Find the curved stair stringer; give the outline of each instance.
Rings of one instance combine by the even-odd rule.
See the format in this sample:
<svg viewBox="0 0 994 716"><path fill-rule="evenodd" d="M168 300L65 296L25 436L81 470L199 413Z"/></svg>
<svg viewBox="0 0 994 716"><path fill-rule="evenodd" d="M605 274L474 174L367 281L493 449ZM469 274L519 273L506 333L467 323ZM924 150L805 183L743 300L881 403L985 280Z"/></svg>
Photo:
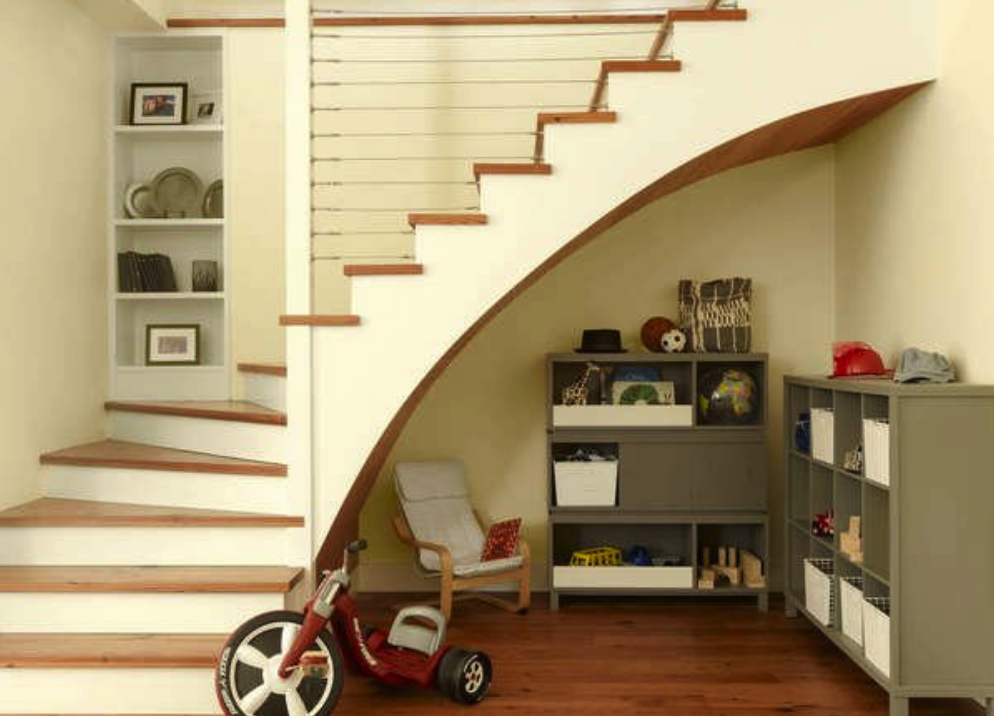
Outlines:
<svg viewBox="0 0 994 716"><path fill-rule="evenodd" d="M679 45L685 68L679 75L639 74L611 75L610 108L618 113L617 124L548 126L544 161L553 166L552 176L484 176L481 181L481 209L490 220L483 226L418 226L416 240L417 258L425 267L424 277L354 278L353 302L363 324L347 331L314 331L314 406L315 542L323 546L316 562L322 568L337 560L342 543L356 533L359 510L400 431L428 388L466 344L499 311L564 257L648 202L715 173L756 160L837 140L934 78L926 25L928 2L842 0L831 4L800 0L788 4L758 0L747 23L732 26L682 25ZM888 35L887 51L881 52L881 32Z"/></svg>

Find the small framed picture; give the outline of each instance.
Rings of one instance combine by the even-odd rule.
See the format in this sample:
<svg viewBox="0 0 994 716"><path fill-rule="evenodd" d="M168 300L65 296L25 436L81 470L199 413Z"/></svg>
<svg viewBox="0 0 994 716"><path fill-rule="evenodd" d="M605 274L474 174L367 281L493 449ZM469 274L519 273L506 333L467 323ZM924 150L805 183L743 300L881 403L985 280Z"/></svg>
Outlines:
<svg viewBox="0 0 994 716"><path fill-rule="evenodd" d="M131 83L130 121L131 125L180 125L185 123L187 112L187 83Z"/></svg>
<svg viewBox="0 0 994 716"><path fill-rule="evenodd" d="M146 365L197 365L200 361L200 326L196 324L148 324L146 328Z"/></svg>
<svg viewBox="0 0 994 716"><path fill-rule="evenodd" d="M222 92L193 92L190 113L190 122L198 124L221 124L223 119L222 110Z"/></svg>

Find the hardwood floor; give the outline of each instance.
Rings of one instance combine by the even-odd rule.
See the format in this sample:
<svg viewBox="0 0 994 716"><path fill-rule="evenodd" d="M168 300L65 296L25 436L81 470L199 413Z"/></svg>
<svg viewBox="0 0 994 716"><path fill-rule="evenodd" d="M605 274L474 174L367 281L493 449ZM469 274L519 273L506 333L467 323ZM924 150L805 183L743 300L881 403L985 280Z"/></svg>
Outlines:
<svg viewBox="0 0 994 716"><path fill-rule="evenodd" d="M531 612L519 617L474 600L456 603L449 631L449 643L485 651L494 662L495 676L489 696L472 710L473 716L492 714L566 715L751 716L800 713L806 716L887 716L888 695L803 618L786 619L780 599L772 599L769 614L758 613L753 602L736 600L566 600L562 612L550 613L545 595L535 594ZM434 691L390 688L349 673L336 716L377 713L406 716L461 712L463 708ZM975 702L964 699L913 700L912 716L978 716L984 712ZM364 620L385 629L394 617L387 605L398 602L397 596L365 595L360 603Z"/></svg>

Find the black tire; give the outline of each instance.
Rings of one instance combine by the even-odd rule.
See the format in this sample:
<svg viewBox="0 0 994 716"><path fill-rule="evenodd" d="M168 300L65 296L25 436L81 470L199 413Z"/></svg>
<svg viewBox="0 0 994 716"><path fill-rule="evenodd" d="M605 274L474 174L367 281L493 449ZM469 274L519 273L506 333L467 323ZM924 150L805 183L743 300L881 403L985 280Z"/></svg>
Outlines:
<svg viewBox="0 0 994 716"><path fill-rule="evenodd" d="M327 716L334 711L343 689L344 663L338 644L327 630L319 634L310 650L320 650L328 655L329 669L328 678L306 677L298 673L285 680L279 680L276 672L285 649L283 643L288 643L303 623L303 614L291 611L273 611L256 616L236 629L224 645L215 668L215 688L222 710L230 716Z"/></svg>
<svg viewBox="0 0 994 716"><path fill-rule="evenodd" d="M488 656L482 652L452 647L443 657L439 665L438 680L440 690L455 701L464 704L476 704L485 697L489 689L493 676L492 664Z"/></svg>

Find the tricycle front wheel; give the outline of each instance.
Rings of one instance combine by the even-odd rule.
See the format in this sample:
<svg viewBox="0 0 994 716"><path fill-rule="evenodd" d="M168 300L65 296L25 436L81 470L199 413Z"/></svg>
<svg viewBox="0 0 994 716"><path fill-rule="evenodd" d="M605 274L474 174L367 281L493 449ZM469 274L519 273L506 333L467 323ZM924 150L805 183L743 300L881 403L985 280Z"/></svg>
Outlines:
<svg viewBox="0 0 994 716"><path fill-rule="evenodd" d="M327 675L315 676L306 674L300 669L293 671L287 679L279 677L279 669L284 653L289 649L300 630L304 618L302 614L290 611L275 611L259 615L246 622L233 632L222 649L215 672L215 687L221 707L230 716L327 716L334 711L343 689L344 664L339 646L328 630L320 633L309 650L320 652L328 659Z"/></svg>

